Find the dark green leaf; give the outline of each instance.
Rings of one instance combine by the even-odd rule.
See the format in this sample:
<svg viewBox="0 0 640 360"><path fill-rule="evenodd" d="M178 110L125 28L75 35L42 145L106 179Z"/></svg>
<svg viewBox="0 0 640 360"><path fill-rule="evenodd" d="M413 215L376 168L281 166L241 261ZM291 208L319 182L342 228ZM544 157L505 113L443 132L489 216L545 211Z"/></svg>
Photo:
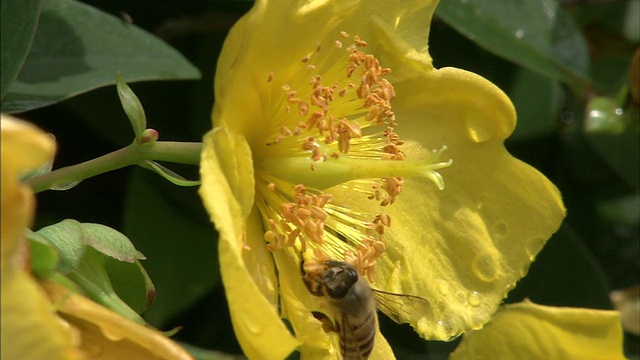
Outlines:
<svg viewBox="0 0 640 360"><path fill-rule="evenodd" d="M158 295L154 303L145 313L145 318L156 327L163 327L166 321L188 308L210 291L219 281L216 235L210 223L195 189L191 188L179 188L165 182L147 171L135 169L129 189L125 207L125 228L127 232L148 258L144 263L156 287Z"/></svg>
<svg viewBox="0 0 640 360"><path fill-rule="evenodd" d="M640 162L640 143L638 139L637 121L634 126L627 127L623 133L615 135L592 133L587 133L587 139L594 150L599 153L604 160L614 172L618 174L631 189L639 190L640 186L640 174L638 171L638 165ZM634 118L637 119L637 112Z"/></svg>
<svg viewBox="0 0 640 360"><path fill-rule="evenodd" d="M547 243L531 266L528 273L509 294L507 302L512 303L521 301L526 297L536 303L555 306L583 307L605 309L611 309L612 305L609 298L610 285L601 266L580 237L569 225L564 224L561 228Z"/></svg>
<svg viewBox="0 0 640 360"><path fill-rule="evenodd" d="M84 231L80 223L75 220L68 219L56 224L45 227L36 232L44 238L57 249L60 256L59 271L66 274L72 271L78 267L85 253L86 244Z"/></svg>
<svg viewBox="0 0 640 360"><path fill-rule="evenodd" d="M132 263L137 259L145 259L144 255L135 249L130 240L123 234L114 229L100 224L82 223L81 225L84 231L86 244L94 248L104 254L121 261Z"/></svg>
<svg viewBox="0 0 640 360"><path fill-rule="evenodd" d="M583 90L591 86L588 74L589 58L585 40L572 20L560 9L554 0L529 0L525 1L499 0L488 1L482 0L442 0L437 9L437 15L458 31L487 50L527 68L557 80L563 81L571 85L574 89Z"/></svg>
<svg viewBox="0 0 640 360"><path fill-rule="evenodd" d="M113 288L120 298L139 314L143 313L152 302L155 297L155 288L147 273L138 260L133 263L122 262L112 258L108 258L103 264L109 276Z"/></svg>
<svg viewBox="0 0 640 360"><path fill-rule="evenodd" d="M509 95L517 111L518 119L516 130L510 140L515 140L553 134L558 129L559 125L560 111L564 102L564 92L557 81L525 69L520 68L515 76L514 85Z"/></svg>
<svg viewBox="0 0 640 360"><path fill-rule="evenodd" d="M29 231L26 236L29 241L29 245L31 261L31 270L37 275L42 278L48 278L56 271L59 260L59 255L56 249L39 234Z"/></svg>
<svg viewBox="0 0 640 360"><path fill-rule="evenodd" d="M76 270L68 274L69 279L73 280L91 299L98 303L139 324L145 325L146 323L143 319L117 295L113 288L109 277L104 266L104 262L109 258L104 254L88 246L84 257Z"/></svg>
<svg viewBox="0 0 640 360"><path fill-rule="evenodd" d="M3 111L13 113L46 106L84 92L103 86L115 83L116 73L121 72L130 82L146 80L194 79L199 77L199 71L174 49L154 36L137 27L82 3L70 0L44 0L37 32L26 62L16 81L2 103Z"/></svg>
<svg viewBox="0 0 640 360"><path fill-rule="evenodd" d="M4 97L13 83L23 65L33 41L40 10L42 0L24 0L18 1L4 0L1 3L0 16L0 38L2 39L0 55L1 68L0 82L1 86L0 93L0 99Z"/></svg>

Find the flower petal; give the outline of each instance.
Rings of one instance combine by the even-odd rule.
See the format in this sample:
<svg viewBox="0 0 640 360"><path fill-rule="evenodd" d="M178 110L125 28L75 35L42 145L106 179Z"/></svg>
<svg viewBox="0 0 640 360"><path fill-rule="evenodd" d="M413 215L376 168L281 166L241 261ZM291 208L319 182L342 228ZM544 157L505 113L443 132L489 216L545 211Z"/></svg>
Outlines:
<svg viewBox="0 0 640 360"><path fill-rule="evenodd" d="M558 190L539 172L509 155L502 142L514 130L515 113L510 102L496 86L476 75L459 69L447 68L423 73L396 84L397 97L394 105L399 125L396 130L405 142L404 150L410 159L429 157L430 149L449 148L443 155L453 160L453 165L440 171L447 187L440 192L428 178L406 178L403 189L395 204L382 208L341 187L331 188L335 203L363 212L374 213L384 212L391 216L393 226L385 233L387 253L376 263L376 278L388 281L375 285L389 291L416 295L426 298L432 306L423 313L412 318L412 324L424 338L446 340L472 328L478 328L488 321L506 294L527 271L530 264L552 233L558 229L565 212Z"/></svg>
<svg viewBox="0 0 640 360"><path fill-rule="evenodd" d="M84 297L74 293L61 285L53 282L44 283L44 288L62 316L81 333L80 340L80 348L89 358L112 359L149 359L188 360L193 358L186 351L159 331L136 323L127 319Z"/></svg>
<svg viewBox="0 0 640 360"><path fill-rule="evenodd" d="M421 63L422 67L430 66L431 59L427 52L428 25L435 9L437 1L406 0L400 4L383 1L363 0L328 1L324 0L279 2L263 0L257 1L252 10L233 27L226 40L218 62L215 81L216 102L213 117L215 126L225 126L233 133L243 134L251 144L265 132L263 127L269 125L268 119L262 120L272 92L267 81L269 74L274 73L276 78L285 83L297 77L300 60L315 50L318 45L332 46L335 40L342 40L339 34L343 31L369 41L373 50L381 46L390 48L388 58L396 59L406 57Z"/></svg>
<svg viewBox="0 0 640 360"><path fill-rule="evenodd" d="M281 321L275 307L274 291L275 287L275 274L272 270L251 273L249 269L257 270L253 263L248 269L243 251L244 238L247 234L247 227L255 229L256 216L249 216L253 199L253 173L250 151L243 137L231 135L226 129L216 128L205 136L201 164L202 185L200 189L200 195L219 233L219 251L221 271L235 333L246 355L253 359L272 359L283 358L293 351L298 344ZM259 251L260 246L253 247L250 242L248 252ZM247 225L245 222L248 216L252 221ZM256 231L250 231L252 236Z"/></svg>
<svg viewBox="0 0 640 360"><path fill-rule="evenodd" d="M10 268L2 271L1 328L2 346L0 347L2 359L40 359L65 360L82 358L81 354L76 348L77 335L63 320L56 316L54 308L33 278L24 271Z"/></svg>
<svg viewBox="0 0 640 360"><path fill-rule="evenodd" d="M340 348L334 347L329 335L323 331L321 322L312 317L312 311L321 311L326 314L326 309L322 309L318 304L320 300L312 295L305 286L301 278L299 264L292 261L297 256L286 249L274 251L274 257L277 266L280 283L280 289L282 304L282 316L290 322L294 330L296 338L303 343L299 348L302 358L317 360L323 359L328 360L337 358Z"/></svg>
<svg viewBox="0 0 640 360"><path fill-rule="evenodd" d="M614 311L543 306L527 301L504 306L483 329L471 332L465 335L461 343L451 356L452 360L487 358L502 359L532 358L539 359L624 359L622 346L623 340L619 313Z"/></svg>
<svg viewBox="0 0 640 360"><path fill-rule="evenodd" d="M32 170L52 160L55 149L55 143L51 136L46 134L31 124L20 120L8 115L2 114L1 123L1 141L2 165L1 198L2 206L0 227L2 248L1 253L2 258L1 265L3 271L8 260L22 242L24 229L31 224L34 211L34 199L31 190L27 187L19 183L19 178L22 173L28 170Z"/></svg>

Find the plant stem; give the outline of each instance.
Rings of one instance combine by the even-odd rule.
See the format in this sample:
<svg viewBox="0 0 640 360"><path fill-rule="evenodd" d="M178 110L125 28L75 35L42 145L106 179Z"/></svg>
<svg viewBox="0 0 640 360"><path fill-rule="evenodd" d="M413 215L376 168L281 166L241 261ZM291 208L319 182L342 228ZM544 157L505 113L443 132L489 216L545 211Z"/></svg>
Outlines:
<svg viewBox="0 0 640 360"><path fill-rule="evenodd" d="M128 166L137 164L144 160L155 160L194 165L198 165L202 143L174 142L155 142L141 145L135 143L118 150L89 161L55 170L49 173L26 180L26 184L32 187L33 191L36 193L56 187L61 187L107 172Z"/></svg>

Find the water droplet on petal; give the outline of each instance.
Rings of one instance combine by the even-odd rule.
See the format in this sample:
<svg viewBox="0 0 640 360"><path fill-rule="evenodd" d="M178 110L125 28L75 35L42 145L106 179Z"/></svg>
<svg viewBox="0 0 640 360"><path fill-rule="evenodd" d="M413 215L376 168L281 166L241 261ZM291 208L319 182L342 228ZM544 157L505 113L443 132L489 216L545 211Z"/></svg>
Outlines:
<svg viewBox="0 0 640 360"><path fill-rule="evenodd" d="M117 328L113 328L105 326L106 327L101 327L102 332L106 338L113 341L117 341L121 340L126 337L125 336L124 332L121 330Z"/></svg>
<svg viewBox="0 0 640 360"><path fill-rule="evenodd" d="M502 221L495 224L495 235L499 237L504 237L508 232L508 225L506 222L502 222Z"/></svg>
<svg viewBox="0 0 640 360"><path fill-rule="evenodd" d="M54 184L50 189L50 190L63 191L71 189L78 185L80 182L81 181L76 181L74 182L62 184Z"/></svg>
<svg viewBox="0 0 640 360"><path fill-rule="evenodd" d="M468 296L467 301L470 306L475 307L479 306L481 303L481 299L480 294L476 291L472 291Z"/></svg>
<svg viewBox="0 0 640 360"><path fill-rule="evenodd" d="M245 323L247 330L252 334L257 335L261 333L263 329L263 327L258 323L249 319Z"/></svg>
<svg viewBox="0 0 640 360"><path fill-rule="evenodd" d="M540 250L544 245L546 241L546 239L542 237L534 237L526 241L525 245L525 249L526 253L529 258L529 260L533 261Z"/></svg>
<svg viewBox="0 0 640 360"><path fill-rule="evenodd" d="M493 280L497 277L499 270L499 264L498 259L496 255L490 252L484 252L479 254L472 260L471 267L474 273L481 281L489 282Z"/></svg>
<svg viewBox="0 0 640 360"><path fill-rule="evenodd" d="M82 349L84 353L90 357L91 358L96 358L101 356L104 352L104 351L103 347L98 344L94 342L88 341L86 341L83 345Z"/></svg>
<svg viewBox="0 0 640 360"><path fill-rule="evenodd" d="M490 124L485 121L478 113L483 111L482 106L477 106L466 118L466 123L468 134L473 141L478 143L485 142L491 140L494 136L494 132Z"/></svg>
<svg viewBox="0 0 640 360"><path fill-rule="evenodd" d="M449 285L446 281L442 279L438 279L436 282L436 286L441 295L448 295L449 293Z"/></svg>

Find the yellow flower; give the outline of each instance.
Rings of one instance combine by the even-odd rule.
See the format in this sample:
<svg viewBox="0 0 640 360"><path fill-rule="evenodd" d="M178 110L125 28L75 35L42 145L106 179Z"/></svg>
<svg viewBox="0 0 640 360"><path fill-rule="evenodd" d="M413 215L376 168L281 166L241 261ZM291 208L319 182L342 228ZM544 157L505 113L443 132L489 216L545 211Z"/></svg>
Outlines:
<svg viewBox="0 0 640 360"><path fill-rule="evenodd" d="M406 319L423 338L446 340L486 323L517 280L524 276L536 255L561 222L565 212L557 189L539 172L509 155L502 144L515 128L515 112L508 98L491 83L472 73L452 68L434 69L427 48L428 25L437 1L334 1L326 0L273 2L262 0L232 29L219 60L215 84L216 103L213 110L213 130L205 136L201 164L201 196L220 234L219 250L222 276L236 334L249 359L284 359L296 346L305 357L330 358L338 351L310 311L322 311L322 304L304 287L299 270L300 252L351 262L378 289L419 296L430 302L428 307ZM372 358L393 358L393 354L379 335ZM280 318L287 318L296 336L292 335ZM402 303L388 311L399 312Z"/></svg>
<svg viewBox="0 0 640 360"><path fill-rule="evenodd" d="M521 303L507 305L500 309L489 323L482 329L465 334L462 343L451 355L451 360L478 359L595 359L609 360L624 359L622 347L624 337L618 311L555 307L537 305L527 300Z"/></svg>
<svg viewBox="0 0 640 360"><path fill-rule="evenodd" d="M80 359L80 353L76 350L73 332L55 314L55 310L35 281L26 271L28 258L23 231L32 223L34 211L34 197L30 189L19 182L20 175L24 172L38 167L52 160L55 149L55 141L32 125L3 114L1 121L1 154L2 194L1 223L2 267L1 272L2 312L0 317L2 342L1 351L3 359L44 359Z"/></svg>
<svg viewBox="0 0 640 360"><path fill-rule="evenodd" d="M45 281L43 285L29 273L30 268L27 243L22 232L31 224L34 213L34 197L30 188L18 181L21 174L52 161L56 145L51 137L32 125L2 114L1 133L2 158L1 229L2 258L1 283L1 358L9 360L18 359L36 359L63 360L93 358L108 359L171 359L180 360L193 359L188 353L158 331L137 324L56 283Z"/></svg>

